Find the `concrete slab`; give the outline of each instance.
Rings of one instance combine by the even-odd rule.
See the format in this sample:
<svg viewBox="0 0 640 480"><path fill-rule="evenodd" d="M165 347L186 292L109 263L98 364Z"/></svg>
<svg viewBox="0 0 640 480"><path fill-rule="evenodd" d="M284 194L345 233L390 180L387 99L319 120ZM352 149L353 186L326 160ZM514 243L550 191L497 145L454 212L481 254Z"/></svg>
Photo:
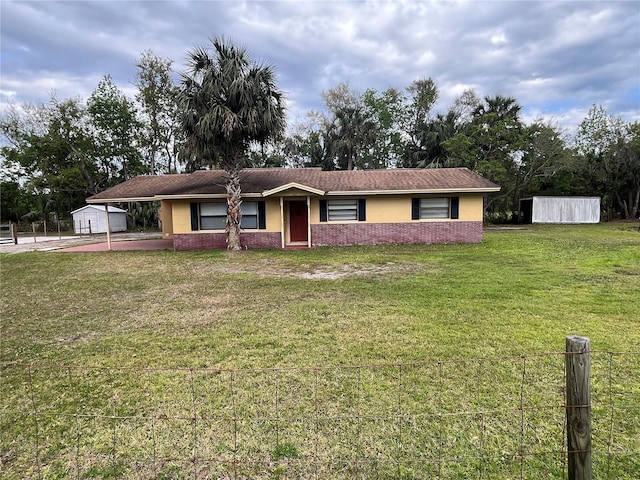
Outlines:
<svg viewBox="0 0 640 480"><path fill-rule="evenodd" d="M111 242L111 251L145 251L173 249L173 240L131 240L129 241L115 241ZM77 246L55 250L55 252L99 252L108 251L108 244L106 243L99 243Z"/></svg>

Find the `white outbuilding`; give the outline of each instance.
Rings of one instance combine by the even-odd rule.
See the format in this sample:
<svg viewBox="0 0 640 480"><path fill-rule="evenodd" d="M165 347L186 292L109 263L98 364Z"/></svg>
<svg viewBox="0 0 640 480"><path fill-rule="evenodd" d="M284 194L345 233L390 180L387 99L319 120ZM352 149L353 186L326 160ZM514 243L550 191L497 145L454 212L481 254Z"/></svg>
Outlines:
<svg viewBox="0 0 640 480"><path fill-rule="evenodd" d="M104 205L87 205L79 209L74 210L71 214L73 218L74 230L75 234L107 233L107 226L106 211ZM110 231L113 232L122 232L127 230L127 211L113 206L108 206Z"/></svg>
<svg viewBox="0 0 640 480"><path fill-rule="evenodd" d="M600 223L600 197L577 197L545 196L535 196L533 197L520 200L520 219L521 223L542 223L565 224Z"/></svg>

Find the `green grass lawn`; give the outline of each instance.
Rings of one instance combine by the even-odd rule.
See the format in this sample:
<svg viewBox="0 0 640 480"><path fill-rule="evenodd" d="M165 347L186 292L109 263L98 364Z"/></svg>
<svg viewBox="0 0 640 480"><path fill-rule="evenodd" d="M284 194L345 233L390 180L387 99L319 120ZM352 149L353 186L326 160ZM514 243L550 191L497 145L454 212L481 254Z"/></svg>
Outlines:
<svg viewBox="0 0 640 480"><path fill-rule="evenodd" d="M513 446L496 418L476 413L505 407L500 416L519 416L524 388L534 384L527 399L549 390L548 405L562 404L562 356L531 357L523 363L516 357L563 351L567 334L588 336L595 351L640 352L640 236L634 224L614 223L589 226L544 226L486 231L483 244L328 248L295 251L185 252L24 253L0 256L2 277L1 359L3 363L2 457L4 478L137 478L205 478L210 462L188 463L187 458L217 458L233 450L235 457L260 459L261 468L245 470L233 463L238 478L521 478L562 478L562 460L538 455L512 457L524 437L524 426ZM603 406L600 435L617 441L593 442L609 454L594 460L608 478L636 478L640 471L640 357L612 357L622 364L608 377L610 357L603 353L594 367L594 396L611 384L620 392L621 419L611 433L614 415ZM225 410L233 404L257 423L245 440L232 446L209 425L218 401L226 419L237 416ZM517 421L530 426L541 453L562 449L562 410L536 424L534 418ZM193 407L183 418L202 418L200 423L161 428L159 422L187 405ZM317 418L319 405L328 419L348 419L331 431L346 432L344 440L325 432ZM398 406L416 415L390 426L375 420ZM296 415L293 424L265 413L256 398ZM135 457L168 459L152 467L136 465L118 448L126 443ZM437 391L432 407L440 423L417 428L415 421L430 419L425 391ZM128 370L49 369L41 364L75 367L132 367ZM453 459L449 463L421 461L431 439L435 457ZM488 459L456 460L479 445ZM44 407L66 411L69 417L33 415ZM237 390L229 398L229 371L218 372L213 369L234 369ZM197 454L188 439L209 436ZM81 408L100 410L98 417L78 417ZM242 370L285 367L323 367L304 370ZM203 435L188 434L182 448L176 438L192 428ZM348 370L340 366L384 365L377 368ZM472 419L442 414L473 411ZM164 443L174 445L178 453L163 454ZM144 418L147 426L137 429L132 418ZM356 404L362 416L343 413ZM155 454L148 455L151 428ZM356 438L355 449L339 449ZM130 420L119 423L113 411ZM229 470L212 476L233 477Z"/></svg>

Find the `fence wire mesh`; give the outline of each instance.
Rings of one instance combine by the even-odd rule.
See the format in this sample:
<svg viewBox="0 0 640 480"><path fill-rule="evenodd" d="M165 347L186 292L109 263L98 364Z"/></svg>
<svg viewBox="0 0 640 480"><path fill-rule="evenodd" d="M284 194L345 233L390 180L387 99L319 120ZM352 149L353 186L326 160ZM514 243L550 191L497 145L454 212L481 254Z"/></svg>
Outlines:
<svg viewBox="0 0 640 480"><path fill-rule="evenodd" d="M425 478L532 479L567 478L566 454L564 352L504 358L398 364L266 369L152 368L121 368L8 363L2 365L2 478L101 478L206 479L213 478L414 479ZM595 478L612 479L640 477L640 353L591 352L592 420L593 435L592 454Z"/></svg>

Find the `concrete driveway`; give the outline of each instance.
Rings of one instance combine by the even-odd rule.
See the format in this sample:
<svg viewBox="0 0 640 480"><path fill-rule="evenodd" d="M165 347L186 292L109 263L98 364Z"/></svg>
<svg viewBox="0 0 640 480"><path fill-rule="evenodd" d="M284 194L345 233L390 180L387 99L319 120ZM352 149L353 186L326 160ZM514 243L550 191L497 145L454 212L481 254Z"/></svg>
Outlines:
<svg viewBox="0 0 640 480"><path fill-rule="evenodd" d="M111 247L111 251L123 251L127 250L131 251L154 250L162 250L173 249L173 241L171 240L154 239L148 240L128 240L114 241L112 238ZM103 243L99 243L83 245L58 249L54 250L57 252L100 252L109 250L107 241Z"/></svg>
<svg viewBox="0 0 640 480"><path fill-rule="evenodd" d="M33 236L19 236L17 245L11 244L0 244L0 253L19 253L31 251L67 251L71 252L94 251L107 251L106 234L96 234L92 235L72 236L63 236L59 239L57 235L52 235L45 237L37 237L34 242ZM172 242L168 240L162 240L159 232L131 233L115 233L111 235L112 243L112 250L151 250L172 249Z"/></svg>

